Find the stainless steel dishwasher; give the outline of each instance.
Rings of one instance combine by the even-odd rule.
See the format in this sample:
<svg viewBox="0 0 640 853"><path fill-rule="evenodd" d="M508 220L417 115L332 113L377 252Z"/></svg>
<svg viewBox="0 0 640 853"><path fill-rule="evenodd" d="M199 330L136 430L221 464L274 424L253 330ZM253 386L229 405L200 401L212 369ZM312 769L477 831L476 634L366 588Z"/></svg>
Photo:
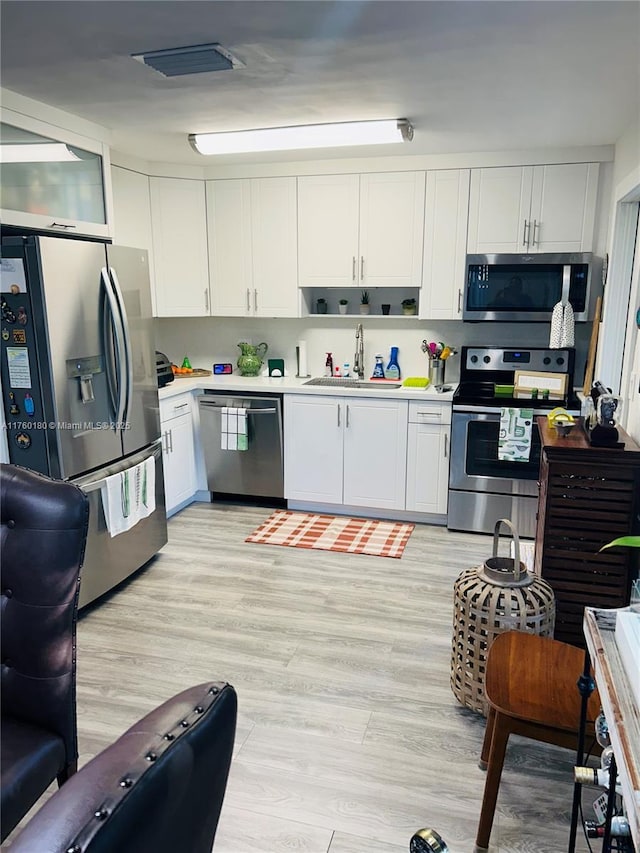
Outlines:
<svg viewBox="0 0 640 853"><path fill-rule="evenodd" d="M284 498L283 475L283 444L282 395L247 394L234 396L205 391L198 399L200 418L201 437L205 459L208 487L211 492L234 495ZM245 408L247 417L248 449L243 451L226 450L221 448L222 407Z"/></svg>

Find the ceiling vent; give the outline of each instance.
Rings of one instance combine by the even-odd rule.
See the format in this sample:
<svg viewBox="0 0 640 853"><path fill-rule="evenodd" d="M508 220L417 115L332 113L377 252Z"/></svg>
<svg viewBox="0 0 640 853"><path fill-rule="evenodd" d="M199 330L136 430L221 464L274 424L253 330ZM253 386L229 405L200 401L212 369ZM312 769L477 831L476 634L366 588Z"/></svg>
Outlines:
<svg viewBox="0 0 640 853"><path fill-rule="evenodd" d="M134 59L150 67L168 77L228 70L245 67L244 64L218 43L167 49L132 55Z"/></svg>

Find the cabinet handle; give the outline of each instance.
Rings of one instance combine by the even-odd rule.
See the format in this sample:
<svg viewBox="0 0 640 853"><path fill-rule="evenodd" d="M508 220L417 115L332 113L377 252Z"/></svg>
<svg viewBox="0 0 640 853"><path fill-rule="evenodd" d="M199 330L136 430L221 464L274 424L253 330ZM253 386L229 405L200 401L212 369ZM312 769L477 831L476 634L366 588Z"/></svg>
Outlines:
<svg viewBox="0 0 640 853"><path fill-rule="evenodd" d="M337 405L337 426L340 427L341 425L341 407L339 403Z"/></svg>
<svg viewBox="0 0 640 853"><path fill-rule="evenodd" d="M248 287L246 291L247 305L247 312L251 312L250 297L250 290Z"/></svg>
<svg viewBox="0 0 640 853"><path fill-rule="evenodd" d="M349 418L350 412L350 408L348 404L346 406L346 427L349 428L350 424L350 416Z"/></svg>
<svg viewBox="0 0 640 853"><path fill-rule="evenodd" d="M444 436L444 458L448 458L448 436L445 432Z"/></svg>
<svg viewBox="0 0 640 853"><path fill-rule="evenodd" d="M174 405L174 412L189 406L189 403L182 403L184 404Z"/></svg>
<svg viewBox="0 0 640 853"><path fill-rule="evenodd" d="M58 223L54 221L54 222L51 223L50 227L56 227L66 229L73 229L77 227L76 225L72 224L68 224Z"/></svg>
<svg viewBox="0 0 640 853"><path fill-rule="evenodd" d="M365 257L361 256L360 271L360 278L362 282L364 279L364 258Z"/></svg>
<svg viewBox="0 0 640 853"><path fill-rule="evenodd" d="M353 256L352 261L352 280L355 281L356 279L356 256Z"/></svg>
<svg viewBox="0 0 640 853"><path fill-rule="evenodd" d="M539 244L539 238L537 242L536 237L536 230L539 229L540 225L541 224L536 221L538 220L534 220L533 225L532 247L533 246L537 246L535 245Z"/></svg>
<svg viewBox="0 0 640 853"><path fill-rule="evenodd" d="M168 451L172 453L173 451L172 430L173 429L170 429L167 434L168 440Z"/></svg>
<svg viewBox="0 0 640 853"><path fill-rule="evenodd" d="M257 312L258 310L258 293L257 289L254 289L254 311Z"/></svg>
<svg viewBox="0 0 640 853"><path fill-rule="evenodd" d="M209 294L208 289L205 289L204 291L205 305L205 309L208 314L209 311Z"/></svg>
<svg viewBox="0 0 640 853"><path fill-rule="evenodd" d="M462 289L458 289L458 300L457 313L460 314L461 312Z"/></svg>
<svg viewBox="0 0 640 853"><path fill-rule="evenodd" d="M162 439L162 448L163 452L167 452L166 447L165 441L166 439L166 432L163 432L161 437Z"/></svg>
<svg viewBox="0 0 640 853"><path fill-rule="evenodd" d="M523 237L522 242L524 247L528 248L529 242L527 233L530 228L530 224L525 218L524 222L523 233Z"/></svg>

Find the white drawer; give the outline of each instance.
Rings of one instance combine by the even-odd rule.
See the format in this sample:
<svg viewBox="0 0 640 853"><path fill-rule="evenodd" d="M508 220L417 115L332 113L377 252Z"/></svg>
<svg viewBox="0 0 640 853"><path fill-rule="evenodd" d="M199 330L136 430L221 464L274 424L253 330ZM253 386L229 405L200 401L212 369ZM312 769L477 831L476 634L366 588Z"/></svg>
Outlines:
<svg viewBox="0 0 640 853"><path fill-rule="evenodd" d="M192 396L189 392L160 401L159 409L160 413L160 419L163 423L174 418L182 416L186 414L191 414L192 410Z"/></svg>
<svg viewBox="0 0 640 853"><path fill-rule="evenodd" d="M438 424L447 425L451 424L452 404L436 400L426 400L424 401L410 401L408 419L409 423L425 424Z"/></svg>

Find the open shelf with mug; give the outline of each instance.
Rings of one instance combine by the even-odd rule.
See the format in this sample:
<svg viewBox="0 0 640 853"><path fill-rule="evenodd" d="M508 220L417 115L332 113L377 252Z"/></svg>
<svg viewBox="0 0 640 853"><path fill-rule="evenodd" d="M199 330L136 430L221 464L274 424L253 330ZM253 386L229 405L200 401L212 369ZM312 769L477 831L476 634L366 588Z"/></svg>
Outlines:
<svg viewBox="0 0 640 853"><path fill-rule="evenodd" d="M329 316L333 317L346 316L351 318L364 316L375 317L391 316L395 318L418 319L420 288L395 288L385 287L363 289L359 288L339 288L319 287L317 288L301 288L301 316Z"/></svg>

